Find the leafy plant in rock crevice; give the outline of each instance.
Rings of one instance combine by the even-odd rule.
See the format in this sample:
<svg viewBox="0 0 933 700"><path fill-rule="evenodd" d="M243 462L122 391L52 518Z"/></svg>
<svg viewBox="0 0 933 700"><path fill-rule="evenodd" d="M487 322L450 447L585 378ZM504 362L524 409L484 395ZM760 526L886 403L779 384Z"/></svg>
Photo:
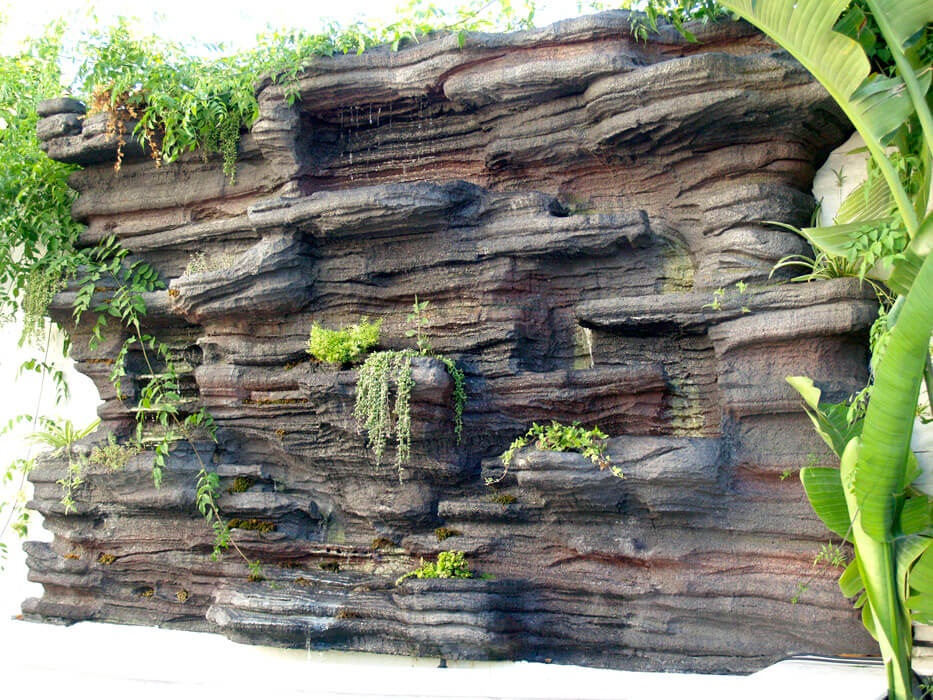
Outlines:
<svg viewBox="0 0 933 700"><path fill-rule="evenodd" d="M308 342L307 352L320 361L337 364L350 364L358 361L363 354L378 345L382 319L370 323L367 317L363 316L358 323L336 330L326 329L317 323L313 323Z"/></svg>
<svg viewBox="0 0 933 700"><path fill-rule="evenodd" d="M427 562L422 558L418 568L399 577L396 581L396 586L410 578L424 579L429 578L473 578L473 574L470 570L466 562L464 553L459 551L443 551L438 554L437 562Z"/></svg>
<svg viewBox="0 0 933 700"><path fill-rule="evenodd" d="M65 456L67 460L67 474L56 482L64 489L61 502L65 509L65 514L74 509L75 505L74 498L75 492L84 482L83 469L86 461L86 457L74 454L74 444L89 435L98 427L100 420L96 419L83 429L77 429L71 421L67 419L61 422L48 421L43 429L29 436L31 441L40 443L52 449L52 456Z"/></svg>
<svg viewBox="0 0 933 700"><path fill-rule="evenodd" d="M415 324L415 328L407 330L406 335L415 338L418 349L390 350L371 353L359 370L354 415L367 440L367 445L380 460L393 433L396 438L396 467L400 470L410 457L411 435L410 401L414 382L412 375L412 360L417 357L431 357L443 363L454 384L453 392L454 430L458 445L462 438L462 416L466 398L465 375L452 359L436 354L424 332L426 324L425 317L428 301L419 302L416 296L408 321ZM391 402L391 385L395 383L395 402Z"/></svg>
<svg viewBox="0 0 933 700"><path fill-rule="evenodd" d="M601 469L609 468L619 479L625 476L618 467L611 464L605 453L605 447L600 441L609 437L597 427L587 431L576 422L571 425L565 425L553 420L549 426L536 423L523 435L515 439L500 457L505 471L497 478L486 477L486 485L491 486L504 480L517 452L531 444L539 450L562 452L569 451L579 452Z"/></svg>

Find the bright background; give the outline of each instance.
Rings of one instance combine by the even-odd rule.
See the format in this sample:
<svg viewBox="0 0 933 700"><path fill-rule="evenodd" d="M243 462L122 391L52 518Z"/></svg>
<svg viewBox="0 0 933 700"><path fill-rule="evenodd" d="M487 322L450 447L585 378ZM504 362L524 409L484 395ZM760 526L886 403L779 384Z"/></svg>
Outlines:
<svg viewBox="0 0 933 700"><path fill-rule="evenodd" d="M195 37L197 41L210 43L225 42L240 47L248 46L259 32L267 28L295 27L313 31L330 19L349 24L360 19L372 24L389 24L394 19L396 7L403 3L393 0L342 0L332 1L314 0L299 2L284 0L228 0L223 2L190 0L159 0L154 6L147 3L128 3L124 0L99 0L93 3L93 11L89 4L65 0L16 0L6 3L0 0L0 9L9 21L5 35L0 37L0 51L7 51L26 36L38 34L44 25L58 17L69 16L74 26L83 26L90 22L89 16L93 14L105 25L119 15L138 18L156 34L185 44ZM538 26L581 14L581 4L576 0L538 0L535 21ZM452 8L464 3L454 0L434 0L434 4L443 8Z"/></svg>

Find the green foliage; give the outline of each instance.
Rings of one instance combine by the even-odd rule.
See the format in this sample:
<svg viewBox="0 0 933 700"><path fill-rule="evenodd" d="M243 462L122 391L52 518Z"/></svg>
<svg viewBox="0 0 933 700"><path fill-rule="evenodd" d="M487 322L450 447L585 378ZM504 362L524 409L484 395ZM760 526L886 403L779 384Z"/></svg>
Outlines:
<svg viewBox="0 0 933 700"><path fill-rule="evenodd" d="M118 443L113 433L108 433L106 444L94 446L88 458L89 463L105 467L111 471L118 471L124 469L130 459L143 451L142 445L132 442L125 444Z"/></svg>
<svg viewBox="0 0 933 700"><path fill-rule="evenodd" d="M507 0L488 2L474 0L449 11L424 0L412 0L389 26L373 26L360 22L345 27L332 23L319 33L303 31L271 31L260 35L252 48L230 53L223 45L205 47L213 50L208 58L156 35L147 35L123 17L112 26L92 31L78 47L82 61L78 78L82 92L90 97L95 110L112 112L110 130L124 140L128 122L138 121L133 135L148 148L158 163L173 161L186 152L199 151L202 155L219 154L223 160L225 173L235 181L237 149L243 131L250 128L260 112L253 88L263 74L269 74L288 87L292 100L296 95L296 76L311 57L363 51L378 45L389 44L394 51L435 31L458 32L462 43L468 30L506 30L529 26L533 23L534 4L526 1L521 8Z"/></svg>
<svg viewBox="0 0 933 700"><path fill-rule="evenodd" d="M802 230L812 244L828 255L846 255L862 277L870 276L900 296L885 323L888 335L874 369L874 386L859 429L852 426L850 406L845 412L824 408L810 380L790 379L804 398L816 430L840 457L840 469L808 468L800 473L814 510L837 533L843 530L854 546L856 561L843 572L839 585L847 597L865 591L856 599L866 628L878 642L885 663L891 700L913 698L911 620L924 620L933 609L933 595L912 586L912 571L920 569L933 541L933 529L927 497L914 495L910 486L919 470L910 446L922 377L932 380L929 357L933 317L933 215L927 214L933 183L933 113L930 106L933 53L929 49L933 7L929 0L865 0L850 8L850 0L722 0L725 5L766 32L792 54L821 82L858 130L872 159L870 175L883 179L886 191L870 181L845 216L845 223ZM887 54L880 50L875 36L862 35L876 32L883 40ZM855 211L870 211L872 219L857 219ZM884 332L876 332L876 343Z"/></svg>
<svg viewBox="0 0 933 700"><path fill-rule="evenodd" d="M631 31L633 36L640 41L646 41L650 33L659 33L661 28L660 21L666 19L686 40L694 42L698 39L684 26L686 22L699 21L704 23L713 22L729 14L716 0L625 0L621 2L599 2L577 3L582 10L585 4L589 9L602 10L612 8L619 8L639 11L644 14L633 14L631 20Z"/></svg>
<svg viewBox="0 0 933 700"><path fill-rule="evenodd" d="M19 310L27 316L23 341L41 340L48 301L61 282L82 261L73 248L83 227L71 218L71 205L76 194L67 186L67 177L76 167L51 161L41 149L36 133L38 102L48 96L56 96L64 92L59 64L64 51L62 43L65 27L62 21L49 26L42 36L28 41L18 53L0 56L0 318L9 319ZM3 28L3 20L0 16L0 32Z"/></svg>
<svg viewBox="0 0 933 700"><path fill-rule="evenodd" d="M831 542L823 544L814 559L814 565L824 564L833 568L845 568L848 563L846 554L838 544Z"/></svg>
<svg viewBox="0 0 933 700"><path fill-rule="evenodd" d="M498 479L487 478L486 485L491 485L504 479L516 453L532 443L537 450L548 450L560 452L569 451L579 452L601 469L612 466L606 457L604 445L598 441L609 437L596 427L591 430L584 429L576 422L569 426L552 421L550 425L540 425L536 423L522 436L515 439L500 458L506 470ZM622 478L623 474L616 468L612 468L613 473Z"/></svg>
<svg viewBox="0 0 933 700"><path fill-rule="evenodd" d="M862 230L855 233L851 240L847 242L845 256L848 263L857 270L857 275L860 279L864 279L876 264L891 264L893 257L902 253L907 246L908 238L905 230L895 222L887 221L867 224Z"/></svg>
<svg viewBox="0 0 933 700"><path fill-rule="evenodd" d="M422 559L418 568L398 578L395 585L398 585L410 578L472 578L473 574L470 571L466 562L464 553L459 551L444 551L439 553L436 563L426 562Z"/></svg>
<svg viewBox="0 0 933 700"><path fill-rule="evenodd" d="M362 355L378 344L382 320L371 322L364 315L359 323L348 326L340 330L329 330L316 323L312 325L307 351L311 355L320 361L341 364L350 364L358 361Z"/></svg>
<svg viewBox="0 0 933 700"><path fill-rule="evenodd" d="M415 323L415 327L406 330L405 335L410 338L415 337L419 354L426 356L430 355L433 349L426 335L424 330L426 323L426 312L429 305L429 301L419 302L416 294L412 312L406 317L409 324Z"/></svg>
<svg viewBox="0 0 933 700"><path fill-rule="evenodd" d="M61 502L65 509L66 514L74 508L74 499L75 491L84 483L83 470L85 463L84 459L75 455L73 449L74 443L86 437L98 427L101 420L97 419L83 429L76 428L70 419L61 422L45 421L44 429L36 432L29 436L30 440L50 448L53 456L66 455L68 464L66 476L56 482L64 489Z"/></svg>
<svg viewBox="0 0 933 700"><path fill-rule="evenodd" d="M251 518L247 519L231 518L227 523L227 527L231 529L240 529L250 531L254 531L262 533L267 533L275 531L277 527L275 523L268 521Z"/></svg>
<svg viewBox="0 0 933 700"><path fill-rule="evenodd" d="M790 602L795 605L799 602L801 596L809 590L809 585L802 583L798 583L793 596L791 597Z"/></svg>
<svg viewBox="0 0 933 700"><path fill-rule="evenodd" d="M247 579L251 582L261 582L266 580L264 576L262 567L260 561L256 560L257 561L248 562L248 568L249 574Z"/></svg>
<svg viewBox="0 0 933 700"><path fill-rule="evenodd" d="M442 356L437 356L444 364L454 384L452 395L454 415L454 431L458 445L462 440L463 422L463 412L467 397L465 387L465 377L464 373L456 364L452 359Z"/></svg>
<svg viewBox="0 0 933 700"><path fill-rule="evenodd" d="M395 423L394 430L397 440L396 465L401 468L410 453L410 394L413 383L411 379L411 358L417 354L410 350L398 351L383 351L370 354L359 371L354 416L367 437L367 444L379 460L384 452L388 439L393 432L392 409L390 403L390 382L394 376L396 380Z"/></svg>
<svg viewBox="0 0 933 700"><path fill-rule="evenodd" d="M407 337L415 337L418 349L393 350L371 353L359 370L354 416L367 438L367 445L380 460L390 437L394 434L396 438L396 465L399 470L410 457L411 431L410 402L414 381L412 375L412 359L419 356L433 357L443 362L454 383L453 395L454 429L458 445L462 438L462 416L466 398L464 374L451 359L433 353L432 347L423 332L428 301L420 302L416 298L408 321L415 323L415 328L406 332ZM395 382L395 402L391 404L391 383Z"/></svg>
<svg viewBox="0 0 933 700"><path fill-rule="evenodd" d="M702 305L701 309L709 309L715 311L719 311L723 309L726 304L733 303L737 297L741 297L746 294L749 286L745 281L740 281L735 283L735 293L730 289L728 290L724 287L718 288L712 292L713 300L710 302ZM740 306L741 313L750 313L750 309L745 306Z"/></svg>

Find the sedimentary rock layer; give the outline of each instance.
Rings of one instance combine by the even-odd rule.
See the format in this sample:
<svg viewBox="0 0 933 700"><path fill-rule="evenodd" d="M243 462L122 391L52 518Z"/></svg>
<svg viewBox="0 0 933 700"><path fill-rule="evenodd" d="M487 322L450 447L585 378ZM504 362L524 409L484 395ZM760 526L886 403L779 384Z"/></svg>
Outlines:
<svg viewBox="0 0 933 700"><path fill-rule="evenodd" d="M210 629L247 642L467 658L532 659L624 668L744 671L794 652L862 652L873 646L834 583L836 571L813 566L814 554L830 535L812 514L796 479L782 476L825 454L783 377L810 374L832 399L845 396L866 381L865 339L876 304L852 279L791 286L768 278L777 259L806 250L803 240L762 220L805 224L815 204L807 193L816 167L851 130L830 98L792 59L740 22L694 28L700 42L689 44L672 31L635 42L627 13L609 12L510 35L442 37L402 49L317 59L288 87L271 76L259 85L260 118L242 140L235 182L225 177L218 159L191 157L157 168L141 149L127 149L120 172L106 114L83 118L83 105L61 99L44 104L39 129L50 157L85 166L71 177L87 245L110 235L156 268L167 288L147 295L147 330L166 342L181 377L186 410L207 407L219 426L218 443L179 444L168 460L160 490L148 478L152 454L138 454L118 473L91 465L68 513L60 503L64 460L48 460L32 473L35 501L55 539L27 545L32 580L45 584L45 596L25 602L26 613L46 619L115 621ZM411 460L397 471L391 448L380 462L367 450L352 414L358 369L313 362L305 350L312 321L334 329L364 316L383 319L381 348L409 348L407 316L415 296L430 303L425 331L434 347L465 370L467 398L460 444L452 429L452 382L439 360L416 358L413 369ZM131 430L134 398L149 372L136 347L119 398L107 379L124 335L114 330L92 351L89 318L75 332L75 360L101 389L103 427L91 442ZM523 450L505 476L497 456L534 421L553 420L602 427L618 477L576 454ZM221 476L223 514L242 524L232 531L241 550L262 563L266 581L247 581L247 567L233 554L211 561L212 534L193 505L201 461ZM399 575L443 550L460 550L483 579L394 581ZM185 272L194 254L225 262L213 271ZM59 294L53 311L66 320L74 288Z"/></svg>

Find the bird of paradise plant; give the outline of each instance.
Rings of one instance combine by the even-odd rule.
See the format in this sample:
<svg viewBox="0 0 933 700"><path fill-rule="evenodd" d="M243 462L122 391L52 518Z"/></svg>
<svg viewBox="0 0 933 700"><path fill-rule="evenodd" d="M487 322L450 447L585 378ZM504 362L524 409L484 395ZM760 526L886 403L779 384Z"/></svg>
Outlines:
<svg viewBox="0 0 933 700"><path fill-rule="evenodd" d="M864 0L880 39L887 43L895 69L889 74L873 73L863 45L867 14L848 0L721 0L722 4L766 33L796 58L822 83L863 137L878 179L868 187L881 196L863 196L861 219L803 231L813 244L828 254L861 255L864 273L884 282L899 297L888 320L891 330L884 351L874 368L874 384L864 418L851 424L839 407L821 403L819 390L803 376L788 379L803 396L817 430L840 459L840 469L812 467L801 470L802 483L816 512L830 529L854 545L855 558L841 576L840 586L845 596L856 596L864 624L877 641L886 667L891 700L913 698L917 685L911 669L912 621L933 622L933 524L928 497L911 487L918 470L910 445L923 377L930 379L929 351L933 317L933 215L928 213L933 169L933 121L930 86L933 75L928 36L933 17L931 0ZM903 234L901 251L883 251L873 242L864 246L864 232L884 225ZM903 164L909 163L910 177L906 179Z"/></svg>

